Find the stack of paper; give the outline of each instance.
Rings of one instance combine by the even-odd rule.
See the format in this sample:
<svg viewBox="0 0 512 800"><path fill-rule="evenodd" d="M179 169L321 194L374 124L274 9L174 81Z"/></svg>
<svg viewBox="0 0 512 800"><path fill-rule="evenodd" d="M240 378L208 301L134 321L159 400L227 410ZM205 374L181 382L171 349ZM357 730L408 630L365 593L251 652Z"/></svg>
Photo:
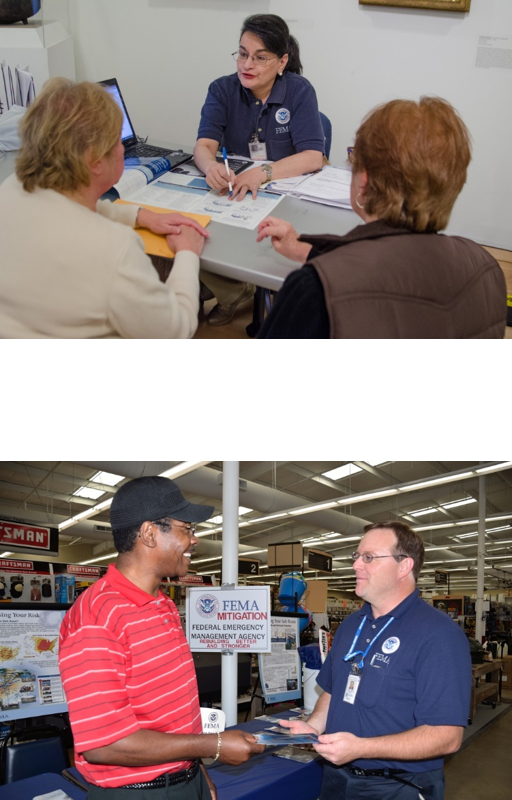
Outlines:
<svg viewBox="0 0 512 800"><path fill-rule="evenodd" d="M269 191L285 194L302 199L343 208L351 209L350 196L351 170L345 168L326 166L321 171L304 176L271 182L265 187Z"/></svg>

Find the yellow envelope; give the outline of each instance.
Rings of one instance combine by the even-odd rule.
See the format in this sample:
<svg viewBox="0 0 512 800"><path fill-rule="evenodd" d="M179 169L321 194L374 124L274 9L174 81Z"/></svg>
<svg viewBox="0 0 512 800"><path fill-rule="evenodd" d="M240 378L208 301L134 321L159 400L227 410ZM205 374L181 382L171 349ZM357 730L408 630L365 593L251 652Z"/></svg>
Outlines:
<svg viewBox="0 0 512 800"><path fill-rule="evenodd" d="M144 243L146 253L150 255L161 256L168 258L173 258L175 254L168 246L165 235L161 234L156 234L144 228L136 229L136 233L141 237ZM138 203L136 205L157 213L179 213L186 217L196 220L202 227L206 227L212 218L208 215L203 215L186 212L175 212L171 209L166 209ZM123 204L134 204L127 201L119 199L113 202Z"/></svg>

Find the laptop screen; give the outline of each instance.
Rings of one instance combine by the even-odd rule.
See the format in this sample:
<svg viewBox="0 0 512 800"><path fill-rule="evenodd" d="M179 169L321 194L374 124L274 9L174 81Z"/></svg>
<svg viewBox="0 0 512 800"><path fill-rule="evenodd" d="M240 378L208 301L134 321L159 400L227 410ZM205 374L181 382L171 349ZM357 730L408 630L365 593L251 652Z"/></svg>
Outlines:
<svg viewBox="0 0 512 800"><path fill-rule="evenodd" d="M108 79L100 82L116 101L123 112L123 122L121 135L121 139L125 147L133 145L137 143L137 138L130 119L116 78L112 79Z"/></svg>

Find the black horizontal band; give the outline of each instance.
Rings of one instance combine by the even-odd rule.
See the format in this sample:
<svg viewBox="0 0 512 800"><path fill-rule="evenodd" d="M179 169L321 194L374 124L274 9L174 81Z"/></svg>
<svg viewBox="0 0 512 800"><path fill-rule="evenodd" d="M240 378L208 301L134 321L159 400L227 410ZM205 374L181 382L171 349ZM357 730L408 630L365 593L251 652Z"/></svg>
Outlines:
<svg viewBox="0 0 512 800"><path fill-rule="evenodd" d="M407 772L405 770L395 769L365 769L346 764L342 768L349 770L352 774L362 776L373 776L384 777L391 776L399 774L404 774Z"/></svg>
<svg viewBox="0 0 512 800"><path fill-rule="evenodd" d="M187 783L196 776L199 770L199 765L198 761L194 761L191 767L177 772L164 774L150 781L129 784L118 788L133 789L141 789L162 788L186 782Z"/></svg>

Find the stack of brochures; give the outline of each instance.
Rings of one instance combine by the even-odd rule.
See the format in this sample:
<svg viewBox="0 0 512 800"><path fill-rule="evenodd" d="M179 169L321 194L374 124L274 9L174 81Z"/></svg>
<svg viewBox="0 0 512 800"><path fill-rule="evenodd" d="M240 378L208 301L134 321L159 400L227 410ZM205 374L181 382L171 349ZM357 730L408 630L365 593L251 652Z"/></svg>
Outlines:
<svg viewBox="0 0 512 800"><path fill-rule="evenodd" d="M290 196L336 207L351 209L350 197L351 169L330 166L326 166L318 172L287 179L269 182L265 187L267 191Z"/></svg>

